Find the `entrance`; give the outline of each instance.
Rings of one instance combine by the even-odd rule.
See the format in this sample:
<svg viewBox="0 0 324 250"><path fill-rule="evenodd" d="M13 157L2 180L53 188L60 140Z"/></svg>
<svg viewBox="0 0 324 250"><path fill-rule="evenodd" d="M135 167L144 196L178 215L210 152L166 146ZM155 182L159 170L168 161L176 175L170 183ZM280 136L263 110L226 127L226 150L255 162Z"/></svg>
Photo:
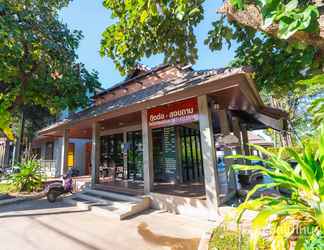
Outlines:
<svg viewBox="0 0 324 250"><path fill-rule="evenodd" d="M142 135L141 131L133 131L127 133L127 145L125 145L124 151L128 150L127 151L127 179L139 180L143 180L143 152L142 139Z"/></svg>
<svg viewBox="0 0 324 250"><path fill-rule="evenodd" d="M194 182L203 181L204 174L203 171L202 158L201 143L199 129L181 126L179 128L180 138L181 152L180 157L181 155L181 159L182 174L183 182Z"/></svg>
<svg viewBox="0 0 324 250"><path fill-rule="evenodd" d="M124 170L123 153L122 149L123 141L123 134L115 134L113 135L101 136L101 150L100 148L101 156L101 162L99 171L100 177L106 178L106 177L114 179L117 178L124 178L125 171Z"/></svg>
<svg viewBox="0 0 324 250"><path fill-rule="evenodd" d="M143 157L142 136L141 131L132 131L127 133L127 143L124 143L123 133L116 134L103 136L101 138L101 148L100 175L101 179L110 181L113 180L143 180ZM124 159L125 157L127 160L124 164Z"/></svg>

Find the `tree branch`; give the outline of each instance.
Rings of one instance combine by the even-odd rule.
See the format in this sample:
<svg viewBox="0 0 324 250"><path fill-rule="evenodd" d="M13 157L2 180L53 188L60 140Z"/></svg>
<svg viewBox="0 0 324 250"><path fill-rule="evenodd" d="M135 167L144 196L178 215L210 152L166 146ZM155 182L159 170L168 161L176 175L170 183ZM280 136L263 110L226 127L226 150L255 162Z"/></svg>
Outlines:
<svg viewBox="0 0 324 250"><path fill-rule="evenodd" d="M216 12L226 15L229 21L235 21L245 26L247 26L259 31L262 31L266 33L271 36L278 38L278 24L274 24L267 28L263 28L263 22L260 10L256 5L250 4L247 5L244 10L236 10L227 0L222 7ZM292 43L295 42L301 42L305 44L310 45L320 50L320 54L324 57L324 13L322 12L319 19L320 27L320 31L318 34L305 32L297 32L288 39L288 42Z"/></svg>

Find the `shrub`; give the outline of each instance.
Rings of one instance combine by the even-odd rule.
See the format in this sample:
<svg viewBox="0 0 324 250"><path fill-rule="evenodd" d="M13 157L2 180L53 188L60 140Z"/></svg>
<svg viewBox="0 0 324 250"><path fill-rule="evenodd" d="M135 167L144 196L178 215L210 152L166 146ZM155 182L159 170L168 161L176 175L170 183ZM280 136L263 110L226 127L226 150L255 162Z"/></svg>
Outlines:
<svg viewBox="0 0 324 250"><path fill-rule="evenodd" d="M25 191L30 192L35 191L41 188L42 186L42 182L43 178L42 176L39 162L34 159L23 159L21 163L18 164L19 170L19 172L11 175L10 178L11 183L17 187L18 191Z"/></svg>
<svg viewBox="0 0 324 250"><path fill-rule="evenodd" d="M293 247L296 249L323 249L324 239L323 237L324 233L324 126L322 126L319 132L319 136L314 139L314 143L304 144L300 153L292 149L286 149L290 159L298 163L294 169L287 161L282 159L282 150L277 153L272 153L257 145L252 145L259 151L267 155L267 159L262 159L256 156L232 156L236 158L243 158L252 161L262 161L266 167L258 165L233 165L234 170L258 170L265 175L271 177L273 183L262 184L258 184L249 192L245 201L238 208L239 215L238 220L239 223L243 213L247 210L257 211L257 215L252 222L253 237L251 243L251 249L256 249L257 242L264 229L268 228L272 244L272 249L288 249ZM250 201L250 197L260 188L284 188L288 191L289 195L269 196L264 196Z"/></svg>
<svg viewBox="0 0 324 250"><path fill-rule="evenodd" d="M0 194L6 194L10 193L15 192L17 191L15 186L13 184L7 183L0 183Z"/></svg>

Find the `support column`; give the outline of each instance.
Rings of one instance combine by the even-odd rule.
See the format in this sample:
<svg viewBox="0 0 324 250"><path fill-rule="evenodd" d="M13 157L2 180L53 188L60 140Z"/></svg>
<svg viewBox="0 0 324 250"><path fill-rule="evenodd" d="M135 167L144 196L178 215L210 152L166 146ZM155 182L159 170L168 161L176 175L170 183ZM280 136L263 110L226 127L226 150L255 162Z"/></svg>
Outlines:
<svg viewBox="0 0 324 250"><path fill-rule="evenodd" d="M242 141L241 135L241 131L239 119L238 117L233 117L232 119L233 131L234 135L239 139L239 144L236 148L235 151L236 149L236 154L242 154L243 150L244 152Z"/></svg>
<svg viewBox="0 0 324 250"><path fill-rule="evenodd" d="M64 129L63 132L62 144L61 153L61 162L60 175L62 175L66 173L67 169L68 151L69 138L68 135L68 129Z"/></svg>
<svg viewBox="0 0 324 250"><path fill-rule="evenodd" d="M92 125L92 141L91 160L91 185L93 189L94 185L98 183L99 179L99 174L100 154L100 128L99 123L95 122Z"/></svg>
<svg viewBox="0 0 324 250"><path fill-rule="evenodd" d="M227 182L227 188L222 188L221 192L226 192L227 195L232 188L236 189L236 181L235 174L233 174L233 172L229 170L230 168L233 164L233 160L231 159L226 158L226 156L232 155L232 152L230 147L225 143L225 145L223 149L224 153L224 157L225 171ZM216 110L217 114L219 118L220 128L222 136L225 136L230 135L231 132L227 112L227 110ZM223 183L220 184L223 185Z"/></svg>
<svg viewBox="0 0 324 250"><path fill-rule="evenodd" d="M149 127L147 114L147 110L143 110L141 114L142 124L142 132L143 154L143 158L144 180L144 193L147 194L152 191L153 187L154 176L153 163L153 154L152 135L152 131Z"/></svg>
<svg viewBox="0 0 324 250"><path fill-rule="evenodd" d="M219 188L218 177L216 168L217 164L216 159L215 145L214 140L212 122L212 116L210 108L208 106L208 97L205 95L198 97L199 117L199 125L200 129L201 143L203 162L206 196L208 204L215 211L219 205Z"/></svg>
<svg viewBox="0 0 324 250"><path fill-rule="evenodd" d="M182 161L181 154L182 154L180 132L180 128L178 125L176 128L176 158L177 178L177 182L182 183L183 183L183 176Z"/></svg>
<svg viewBox="0 0 324 250"><path fill-rule="evenodd" d="M128 153L129 148L126 148L127 142L127 133L125 130L123 133L123 167L124 171L123 175L124 179L128 179L128 156L127 151Z"/></svg>
<svg viewBox="0 0 324 250"><path fill-rule="evenodd" d="M217 112L219 119L220 124L221 132L224 136L230 134L230 131L228 119L227 115L226 110L217 110Z"/></svg>
<svg viewBox="0 0 324 250"><path fill-rule="evenodd" d="M241 127L242 135L243 147L244 151L244 155L250 155L250 148L248 144L249 142L248 137L248 133L247 126L244 124L242 124Z"/></svg>
<svg viewBox="0 0 324 250"><path fill-rule="evenodd" d="M242 141L243 147L242 146L243 150L245 156L250 155L250 148L248 144L249 143L248 138L248 133L247 126L245 124L241 124ZM244 175L249 176L251 175L251 171L240 171L240 176L241 174ZM248 184L250 181L250 179L246 180L245 181L244 177L241 177L239 178L241 183L247 182Z"/></svg>

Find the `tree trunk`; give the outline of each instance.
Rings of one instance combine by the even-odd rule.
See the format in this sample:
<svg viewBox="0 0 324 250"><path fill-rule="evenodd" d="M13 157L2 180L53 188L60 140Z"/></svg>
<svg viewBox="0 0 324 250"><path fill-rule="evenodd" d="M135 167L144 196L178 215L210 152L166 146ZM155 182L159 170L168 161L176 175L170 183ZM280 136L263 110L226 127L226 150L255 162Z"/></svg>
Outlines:
<svg viewBox="0 0 324 250"><path fill-rule="evenodd" d="M21 118L19 131L19 135L17 135L16 143L15 148L14 162L20 162L21 160L22 146L24 134L25 121L24 112L21 113Z"/></svg>

